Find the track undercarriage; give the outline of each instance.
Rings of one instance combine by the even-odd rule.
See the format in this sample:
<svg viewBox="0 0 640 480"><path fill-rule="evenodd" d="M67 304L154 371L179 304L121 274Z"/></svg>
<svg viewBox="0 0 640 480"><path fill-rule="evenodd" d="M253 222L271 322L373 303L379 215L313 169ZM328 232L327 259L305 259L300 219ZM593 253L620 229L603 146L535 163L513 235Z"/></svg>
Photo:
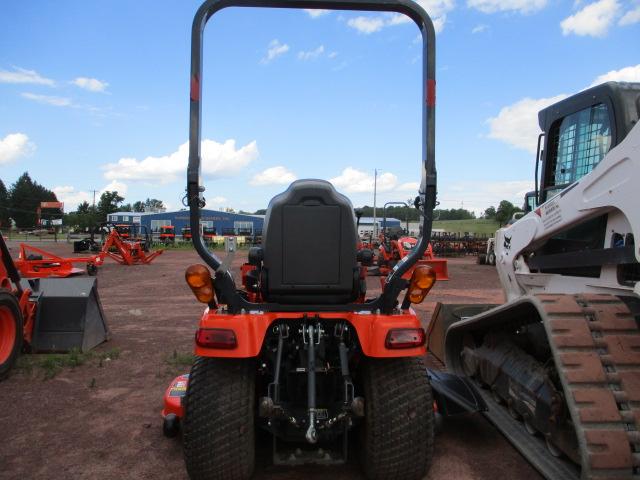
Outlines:
<svg viewBox="0 0 640 480"><path fill-rule="evenodd" d="M640 333L637 300L606 295L584 294L573 295L559 294L529 296L453 324L447 332L446 353L448 368L473 378L486 390L483 395L490 405L489 418L500 427L529 460L548 478L640 478ZM522 441L522 430L546 443L546 452L534 440Z"/></svg>

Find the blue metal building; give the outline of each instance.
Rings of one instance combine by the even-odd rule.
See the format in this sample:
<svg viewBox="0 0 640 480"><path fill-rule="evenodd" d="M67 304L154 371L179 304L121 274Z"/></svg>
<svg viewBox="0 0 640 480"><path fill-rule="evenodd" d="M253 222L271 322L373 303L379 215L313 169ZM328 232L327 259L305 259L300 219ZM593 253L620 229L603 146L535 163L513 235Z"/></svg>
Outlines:
<svg viewBox="0 0 640 480"><path fill-rule="evenodd" d="M215 228L217 235L262 235L264 216L225 212L206 209L202 209L201 214L201 225L209 229ZM181 234L182 229L189 226L189 210L181 210L170 212L118 212L108 215L107 222L119 224L137 224L145 226L153 233L157 233L161 226L174 226L177 235Z"/></svg>

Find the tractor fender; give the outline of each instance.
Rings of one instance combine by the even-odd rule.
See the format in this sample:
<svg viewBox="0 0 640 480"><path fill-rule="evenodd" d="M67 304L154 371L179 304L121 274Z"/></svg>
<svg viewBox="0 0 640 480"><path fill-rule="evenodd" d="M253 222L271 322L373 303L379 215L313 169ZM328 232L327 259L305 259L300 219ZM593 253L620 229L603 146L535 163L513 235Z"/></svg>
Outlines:
<svg viewBox="0 0 640 480"><path fill-rule="evenodd" d="M213 357L240 358L251 358L259 355L267 331L275 321L288 320L301 320L306 317L324 320L346 321L355 328L364 355L368 357L385 358L421 356L427 352L425 346L401 349L386 349L385 342L389 331L393 329L413 329L422 328L420 321L412 309L393 315L376 314L368 311L356 312L259 312L234 315L212 312L207 309L201 318L199 325L199 329L230 329L234 331L237 342L237 347L230 349L204 348L196 344L194 352L196 356Z"/></svg>

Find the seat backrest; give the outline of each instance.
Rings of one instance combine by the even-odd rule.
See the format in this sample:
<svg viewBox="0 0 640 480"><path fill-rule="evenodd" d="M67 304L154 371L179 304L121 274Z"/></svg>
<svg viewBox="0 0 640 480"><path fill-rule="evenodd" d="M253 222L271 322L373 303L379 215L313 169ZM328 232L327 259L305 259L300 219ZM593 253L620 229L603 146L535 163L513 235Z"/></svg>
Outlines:
<svg viewBox="0 0 640 480"><path fill-rule="evenodd" d="M358 295L357 237L355 217L352 205L348 198L336 191L332 184L323 180L308 179L294 181L286 191L274 197L269 204L264 223L263 242L263 261L262 292L267 301L285 304L338 304L352 302Z"/></svg>

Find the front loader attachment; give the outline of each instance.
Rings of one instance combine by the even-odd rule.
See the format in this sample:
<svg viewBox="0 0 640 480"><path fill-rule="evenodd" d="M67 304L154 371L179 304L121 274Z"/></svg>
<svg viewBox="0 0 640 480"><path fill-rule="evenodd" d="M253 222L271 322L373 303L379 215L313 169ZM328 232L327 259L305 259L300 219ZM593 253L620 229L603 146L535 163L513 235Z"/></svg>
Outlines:
<svg viewBox="0 0 640 480"><path fill-rule="evenodd" d="M30 289L32 293L29 301L37 303L36 314L30 341L32 352L66 352L75 349L85 352L100 344L108 339L108 332L102 307L97 290L97 279L84 277L82 278L62 278L50 279L22 280L23 289Z"/></svg>

